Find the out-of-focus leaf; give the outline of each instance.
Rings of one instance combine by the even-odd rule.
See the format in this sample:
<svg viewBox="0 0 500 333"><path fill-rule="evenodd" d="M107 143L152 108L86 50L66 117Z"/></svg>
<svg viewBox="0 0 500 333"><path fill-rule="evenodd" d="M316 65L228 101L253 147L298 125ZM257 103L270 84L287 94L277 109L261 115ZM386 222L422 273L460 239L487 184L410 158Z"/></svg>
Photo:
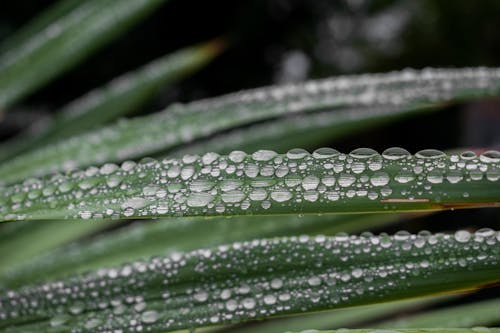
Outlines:
<svg viewBox="0 0 500 333"><path fill-rule="evenodd" d="M426 327L464 327L487 326L500 323L500 299L494 299L490 300L482 301L444 308L408 316L395 320L390 320L378 323L377 327L409 328Z"/></svg>
<svg viewBox="0 0 500 333"><path fill-rule="evenodd" d="M28 130L11 140L4 143L0 146L0 160L4 160L25 151L30 150L97 127L120 116L132 112L152 97L161 88L183 78L200 68L211 60L218 54L223 46L221 41L214 41L178 51L174 53L157 59L140 68L115 79L104 86L91 91L80 98L63 107L53 121L41 130L35 131Z"/></svg>
<svg viewBox="0 0 500 333"><path fill-rule="evenodd" d="M115 162L162 153L181 145L241 126L297 114L323 111L338 112L341 119L350 118L352 122L369 118L377 125L379 118L388 119L388 112L413 113L417 110L425 111L430 107L468 98L498 95L500 88L500 70L481 68L448 70L440 69L429 69L421 71L408 70L386 74L351 76L307 82L299 84L262 88L182 105L174 105L159 113L118 123L81 136L77 136L59 144L37 150L17 157L0 166L0 180L11 183L28 177L43 175L54 171L67 170L108 162ZM342 122L341 127L352 125ZM340 111L348 109L351 113Z"/></svg>
<svg viewBox="0 0 500 333"><path fill-rule="evenodd" d="M0 253L5 254L0 257L0 274L13 268L18 264L35 257L45 252L89 234L104 228L109 224L98 222L89 221L90 223L79 221L66 222L62 221L25 221L27 222L11 223L1 227L0 234Z"/></svg>
<svg viewBox="0 0 500 333"><path fill-rule="evenodd" d="M44 27L39 33L25 37L24 41L3 53L0 57L0 110L4 110L14 103L80 62L114 38L123 33L167 0L139 0L135 1L121 0L92 0L81 2L76 7L60 5L59 9L55 10L56 14L50 13L40 20L41 23L34 23L35 27ZM52 18L58 14L65 14L48 24L47 18Z"/></svg>
<svg viewBox="0 0 500 333"><path fill-rule="evenodd" d="M232 327L219 329L218 333L249 333L272 332L278 332L306 330L312 327L316 329L327 329L358 326L362 323L374 320L381 317L393 315L399 311L409 310L423 306L434 304L451 297L449 296L434 296L423 298L385 303L375 304L366 306L341 309L301 315L273 319L239 327Z"/></svg>

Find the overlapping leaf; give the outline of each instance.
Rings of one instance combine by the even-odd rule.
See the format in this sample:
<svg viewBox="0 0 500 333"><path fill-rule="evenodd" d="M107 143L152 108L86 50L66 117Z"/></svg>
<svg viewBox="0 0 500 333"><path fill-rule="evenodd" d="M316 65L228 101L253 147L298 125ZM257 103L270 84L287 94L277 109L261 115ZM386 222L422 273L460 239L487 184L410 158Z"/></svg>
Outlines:
<svg viewBox="0 0 500 333"><path fill-rule="evenodd" d="M21 43L12 45L0 58L0 109L4 110L8 107L39 87L80 62L90 55L94 51L125 31L131 26L166 1L164 0L140 0L136 1L116 0L93 0L81 2L76 7L73 1L71 4L59 4L47 14L33 24L33 28L27 28L27 33L22 33L19 39ZM33 34L35 28L41 30L37 33Z"/></svg>
<svg viewBox="0 0 500 333"><path fill-rule="evenodd" d="M19 256L7 257L2 260L4 274L0 276L0 286L16 287L30 282L57 277L107 266L123 264L132 260L146 259L158 255L168 255L175 251L188 251L197 249L200 245L200 239L195 236L203 234L203 246L214 246L226 243L267 237L301 235L334 234L341 232L354 232L372 230L379 227L395 223L401 216L397 214L351 214L345 215L318 216L314 215L298 216L238 217L228 219L217 219L213 221L207 221L203 218L183 218L137 223L110 234L106 233L87 241L75 242L41 254L31 260L19 261ZM38 225L30 232L24 231L14 239L14 245L0 246L0 250L18 252L16 248L24 245L27 237L31 239L42 236L37 231L41 229L48 235L59 225L61 229L78 230L73 223L55 222L34 222ZM96 223L88 223L84 220L80 225L96 228ZM37 244L37 249L42 245Z"/></svg>
<svg viewBox="0 0 500 333"><path fill-rule="evenodd" d="M60 281L8 291L0 295L0 325L14 332L46 331L50 326L61 332L102 332L118 329L124 332L135 332L139 326L149 332L159 332L256 319L286 314L352 306L471 288L500 281L500 233L485 228L473 234L461 230L452 235L423 233L412 235L402 232L393 236L381 235L318 237L303 237L281 238L243 242L185 253L176 253L164 258L160 257L125 265L119 268L101 269L97 272Z"/></svg>
<svg viewBox="0 0 500 333"><path fill-rule="evenodd" d="M32 150L37 147L43 146L58 140L75 135L90 129L97 128L102 124L133 111L153 96L159 89L184 77L206 64L219 52L222 46L222 41L215 41L184 49L157 59L136 70L123 75L113 80L104 86L93 90L63 107L51 123L36 131L28 130L15 138L2 144L0 148L0 160L4 160L27 150Z"/></svg>
<svg viewBox="0 0 500 333"><path fill-rule="evenodd" d="M91 219L146 218L166 216L268 215L276 214L408 211L490 206L498 204L500 197L499 174L500 152L488 151L478 156L472 152L449 155L436 150L424 150L412 155L402 148L389 148L381 154L366 148L357 149L346 155L330 148L321 148L311 154L301 149L294 149L283 155L265 149L248 155L241 151L235 151L223 157L211 152L202 156L186 155L182 159L146 160L140 163L125 162L120 166L108 163L99 168L93 167L65 175L59 174L43 179L30 179L21 184L5 187L0 194L0 220L61 219Z"/></svg>
<svg viewBox="0 0 500 333"><path fill-rule="evenodd" d="M68 170L112 161L116 162L160 153L180 145L236 127L296 114L328 110L335 113L337 109L352 110L340 112L339 119L351 119L351 123L363 119L387 119L389 114L402 113L413 112L417 109L424 110L443 103L468 98L498 95L500 88L500 72L496 69L481 69L440 70L429 69L421 71L409 70L386 74L351 76L308 82L300 84L263 88L183 105L174 105L159 113L153 115L122 122L82 136L77 136L65 142L18 157L0 166L0 179L5 182L12 182L36 175L41 175L60 170ZM348 126L345 121L339 121L338 126ZM330 132L339 128L333 123Z"/></svg>

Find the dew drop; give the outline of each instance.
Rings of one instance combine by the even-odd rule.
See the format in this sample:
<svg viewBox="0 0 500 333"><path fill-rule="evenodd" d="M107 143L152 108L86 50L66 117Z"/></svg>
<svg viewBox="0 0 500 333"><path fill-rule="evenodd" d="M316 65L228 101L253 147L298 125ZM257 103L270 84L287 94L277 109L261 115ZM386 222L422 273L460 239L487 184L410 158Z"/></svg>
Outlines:
<svg viewBox="0 0 500 333"><path fill-rule="evenodd" d="M371 178L370 176L370 181L372 185L377 186L384 186L388 184L390 179L388 174L384 172L375 172Z"/></svg>
<svg viewBox="0 0 500 333"><path fill-rule="evenodd" d="M269 150L258 150L252 154L252 158L256 161L268 161L277 156L277 153L273 151Z"/></svg>
<svg viewBox="0 0 500 333"><path fill-rule="evenodd" d="M484 152L480 156L480 161L484 162L485 163L496 163L500 162L500 152L492 150Z"/></svg>
<svg viewBox="0 0 500 333"><path fill-rule="evenodd" d="M426 150L421 150L416 153L415 156L420 159L437 159L441 158L446 157L446 154L443 152L438 150L432 149L424 149Z"/></svg>
<svg viewBox="0 0 500 333"><path fill-rule="evenodd" d="M322 147L324 148L319 148L314 151L312 155L313 157L317 159L321 159L332 158L339 155L340 154L337 150L327 147Z"/></svg>
<svg viewBox="0 0 500 333"><path fill-rule="evenodd" d="M350 156L354 158L361 159L366 159L371 158L378 155L378 152L370 148L357 148L349 153Z"/></svg>
<svg viewBox="0 0 500 333"><path fill-rule="evenodd" d="M470 151L465 151L460 154L460 158L464 160L472 160L476 158L477 156L474 152Z"/></svg>
<svg viewBox="0 0 500 333"><path fill-rule="evenodd" d="M151 310L149 311L145 311L141 316L141 321L146 324L151 324L156 322L157 321L159 316L157 311Z"/></svg>
<svg viewBox="0 0 500 333"><path fill-rule="evenodd" d="M306 176L302 181L302 187L306 190L313 190L317 188L319 184L319 178L313 175L309 175L311 176Z"/></svg>
<svg viewBox="0 0 500 333"><path fill-rule="evenodd" d="M388 160L398 160L410 157L410 153L406 150L402 148L398 147L393 147L385 150L382 154L383 157Z"/></svg>
<svg viewBox="0 0 500 333"><path fill-rule="evenodd" d="M470 232L469 232L466 230L460 230L456 232L455 233L454 237L457 242L464 243L468 242L470 240L471 236Z"/></svg>
<svg viewBox="0 0 500 333"><path fill-rule="evenodd" d="M284 202L289 200L292 198L292 194L288 191L283 189L283 190L276 191L270 192L272 193L270 195L272 199L278 202Z"/></svg>
<svg viewBox="0 0 500 333"><path fill-rule="evenodd" d="M295 148L290 150L286 153L286 155L287 157L292 160L300 159L304 158L309 155L308 151L305 150L300 148Z"/></svg>

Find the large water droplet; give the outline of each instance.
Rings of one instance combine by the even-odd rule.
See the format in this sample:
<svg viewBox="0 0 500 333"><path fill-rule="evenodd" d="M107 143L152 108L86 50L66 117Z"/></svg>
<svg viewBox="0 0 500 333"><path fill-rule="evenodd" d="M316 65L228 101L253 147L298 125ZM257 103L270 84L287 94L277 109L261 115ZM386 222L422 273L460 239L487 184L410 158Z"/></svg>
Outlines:
<svg viewBox="0 0 500 333"><path fill-rule="evenodd" d="M385 159L392 160L398 160L410 157L410 153L406 150L402 148L398 147L393 147L385 150L382 154L382 155Z"/></svg>
<svg viewBox="0 0 500 333"><path fill-rule="evenodd" d="M305 157L309 155L309 152L303 149L299 148L295 148L290 150L286 153L286 155L287 157L292 160L305 158Z"/></svg>
<svg viewBox="0 0 500 333"><path fill-rule="evenodd" d="M340 153L336 150L331 148L325 147L321 148L319 148L314 151L312 155L314 158L319 159L332 158L339 155Z"/></svg>
<svg viewBox="0 0 500 333"><path fill-rule="evenodd" d="M367 159L378 155L378 151L377 153L375 150L368 148L357 148L349 153L350 156L354 158L361 159Z"/></svg>
<svg viewBox="0 0 500 333"><path fill-rule="evenodd" d="M446 154L443 152L438 150L432 149L426 149L420 151L415 154L416 157L422 159L437 159L441 158L446 157Z"/></svg>

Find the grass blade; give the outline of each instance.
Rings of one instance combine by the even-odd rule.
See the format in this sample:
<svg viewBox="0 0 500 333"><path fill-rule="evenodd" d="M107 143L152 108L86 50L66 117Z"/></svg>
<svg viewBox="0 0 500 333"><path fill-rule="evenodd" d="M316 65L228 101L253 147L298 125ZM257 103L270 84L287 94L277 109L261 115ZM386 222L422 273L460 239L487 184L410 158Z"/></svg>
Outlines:
<svg viewBox="0 0 500 333"><path fill-rule="evenodd" d="M499 323L500 319L500 299L494 299L490 300L482 301L450 307L408 316L397 320L393 320L382 322L376 326L380 327L407 328L426 327L464 327L487 326Z"/></svg>
<svg viewBox="0 0 500 333"><path fill-rule="evenodd" d="M224 157L211 152L201 156L187 155L180 159L166 159L162 161L147 159L141 163L126 162L120 167L114 164L105 164L100 169L95 167L65 175L59 174L43 179L30 179L23 183L5 187L0 193L0 220L87 219L124 219L170 216L264 215L283 214L412 211L491 206L497 205L500 200L499 172L500 152L488 151L478 156L472 152L448 155L438 150L424 150L412 155L402 148L391 148L380 154L368 148L357 149L346 155L329 148L320 148L311 155L303 149L294 149L283 155L270 151L258 151L251 155L237 150Z"/></svg>
<svg viewBox="0 0 500 333"><path fill-rule="evenodd" d="M90 92L62 108L56 118L40 132L28 131L9 141L0 146L0 160L4 160L27 150L31 150L37 147L43 146L56 141L89 130L125 114L132 112L149 99L161 88L187 76L203 66L215 57L223 47L222 41L215 41L184 49L158 59L134 71L128 73L110 82L106 85Z"/></svg>
<svg viewBox="0 0 500 333"><path fill-rule="evenodd" d="M341 232L354 232L365 231L393 223L399 219L397 214L373 214L351 215L344 215L321 216L311 215L304 216L238 217L208 221L202 218L189 219L185 218L172 220L138 223L109 234L101 235L84 242L76 242L59 248L25 262L14 265L6 266L0 284L4 287L14 288L29 282L51 278L59 278L65 275L84 272L101 267L120 265L133 260L145 259L159 255L169 255L177 251L191 251L199 247L201 241L196 235L203 234L203 245L211 247L230 242L242 241L260 238L304 234L313 235L324 234L331 235ZM40 226L44 223L35 222Z"/></svg>
<svg viewBox="0 0 500 333"><path fill-rule="evenodd" d="M393 315L400 311L410 310L421 306L430 305L438 302L451 296L436 296L416 299L384 303L365 306L334 310L295 316L288 316L284 318L277 318L256 323L252 325L247 325L240 327L231 327L227 329L223 328L216 332L221 333L249 333L272 332L301 331L309 329L313 327L316 329L328 329L346 327L355 327L361 323L371 321L384 316ZM387 328L392 326L383 326Z"/></svg>
<svg viewBox="0 0 500 333"><path fill-rule="evenodd" d="M174 148L167 156L182 156L188 154L200 154L209 151L225 154L229 153L233 150L253 151L256 147L278 151L286 151L297 146L306 147L317 147L334 140L358 133L362 130L420 114L424 111L439 110L435 107L431 108L421 107L402 111L400 107L388 106L376 106L350 109L340 109L333 112L327 111L299 114L294 116L275 119L222 133L218 135Z"/></svg>
<svg viewBox="0 0 500 333"><path fill-rule="evenodd" d="M108 224L95 222L83 223L80 221L65 222L61 221L46 221L42 222L36 221L28 221L16 223L16 228L8 228L16 230L1 230L0 253L7 253L10 255L0 256L0 274L27 260L31 259L47 251L75 240L81 237L105 228Z"/></svg>
<svg viewBox="0 0 500 333"><path fill-rule="evenodd" d="M14 103L70 68L82 61L96 50L129 28L165 1L163 0L141 0L132 2L124 0L95 0L85 2L50 24L43 30L15 48L9 50L0 57L0 109L4 110Z"/></svg>
<svg viewBox="0 0 500 333"><path fill-rule="evenodd" d="M500 328L491 328L480 327L476 328L422 328L400 329L343 329L323 331L318 331L314 330L310 331L304 331L301 333L476 333L480 332L495 333L500 333Z"/></svg>
<svg viewBox="0 0 500 333"><path fill-rule="evenodd" d="M475 234L459 231L453 235L423 233L418 235L399 233L394 236L378 236L298 237L251 241L184 253L178 253L166 258L154 258L145 262L137 262L117 268L104 269L82 276L74 276L58 282L49 283L8 291L0 295L1 328L15 325L20 329L36 328L41 332L54 325L61 333L77 327L81 333L120 329L132 333L139 325L150 332L157 332L265 318L279 315L346 307L468 289L499 281L500 233L490 230L482 230Z"/></svg>
<svg viewBox="0 0 500 333"><path fill-rule="evenodd" d="M263 88L183 105L174 105L159 113L123 122L80 136L75 137L63 143L20 156L0 166L0 180L11 183L28 177L43 175L54 171L67 170L108 162L115 162L142 157L168 151L180 145L192 142L232 128L296 114L329 110L334 113L340 109L351 109L375 120L378 115L373 113L375 106L397 108L398 112L413 112L417 109L424 110L447 102L469 98L497 95L500 91L500 70L490 69L430 70L408 71L385 74L352 76L308 82L301 84ZM364 115L349 115L355 122ZM382 113L382 118L387 118L387 113Z"/></svg>
<svg viewBox="0 0 500 333"><path fill-rule="evenodd" d="M0 52L7 52L11 49L13 49L24 43L39 33L44 30L54 22L58 20L63 16L67 14L77 7L80 2L77 0L61 0L50 6L40 13L30 21L12 34L7 36L0 46Z"/></svg>

